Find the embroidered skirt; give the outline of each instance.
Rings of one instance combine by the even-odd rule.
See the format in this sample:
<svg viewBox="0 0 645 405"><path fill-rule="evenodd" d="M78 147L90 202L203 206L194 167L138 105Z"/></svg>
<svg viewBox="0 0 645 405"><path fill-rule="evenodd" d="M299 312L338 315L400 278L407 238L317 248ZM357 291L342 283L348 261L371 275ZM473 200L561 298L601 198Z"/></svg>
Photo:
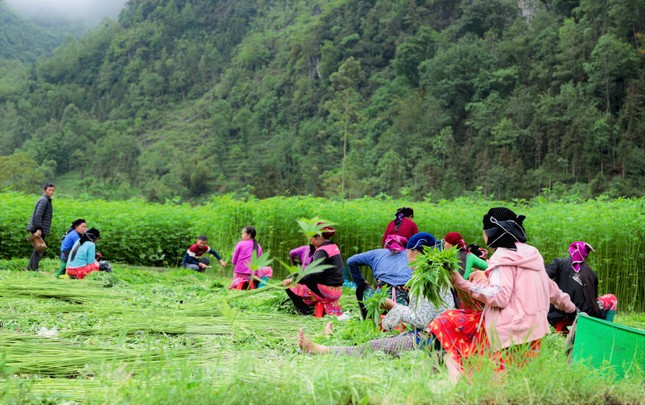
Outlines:
<svg viewBox="0 0 645 405"><path fill-rule="evenodd" d="M303 302L307 305L312 306L319 302L323 304L325 312L329 315L341 316L342 310L338 301L342 294L342 286L328 286L320 284L316 284L322 296L315 293L304 284L298 284L290 289L293 293L302 298Z"/></svg>

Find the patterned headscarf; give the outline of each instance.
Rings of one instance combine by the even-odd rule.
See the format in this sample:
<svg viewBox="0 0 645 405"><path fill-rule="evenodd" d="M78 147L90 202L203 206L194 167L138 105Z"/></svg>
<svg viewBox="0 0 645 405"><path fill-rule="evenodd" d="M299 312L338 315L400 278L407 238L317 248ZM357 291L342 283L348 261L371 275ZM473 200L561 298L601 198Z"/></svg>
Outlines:
<svg viewBox="0 0 645 405"><path fill-rule="evenodd" d="M569 254L572 259L572 269L577 273L580 271L581 265L586 259L589 253L594 251L593 247L587 243L582 241L577 241L572 243L571 243L568 249Z"/></svg>
<svg viewBox="0 0 645 405"><path fill-rule="evenodd" d="M388 235L385 240L384 244L384 248L385 248L398 253L406 249L406 245L408 241L408 238L398 235Z"/></svg>

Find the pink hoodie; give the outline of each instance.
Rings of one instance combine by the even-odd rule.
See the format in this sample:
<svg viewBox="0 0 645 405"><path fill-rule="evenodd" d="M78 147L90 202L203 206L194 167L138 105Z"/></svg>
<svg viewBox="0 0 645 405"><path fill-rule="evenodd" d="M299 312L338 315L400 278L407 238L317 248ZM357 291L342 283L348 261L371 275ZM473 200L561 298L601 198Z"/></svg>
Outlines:
<svg viewBox="0 0 645 405"><path fill-rule="evenodd" d="M546 273L542 256L535 247L517 242L517 251L503 248L498 248L491 258L486 273L488 277L488 283L483 285L473 284L454 272L453 282L456 287L469 293L474 298L486 304L483 315L485 328L492 350L497 351L515 344L527 343L541 338L550 332L547 316L550 302L567 313L574 312L576 308L566 293L562 292Z"/></svg>

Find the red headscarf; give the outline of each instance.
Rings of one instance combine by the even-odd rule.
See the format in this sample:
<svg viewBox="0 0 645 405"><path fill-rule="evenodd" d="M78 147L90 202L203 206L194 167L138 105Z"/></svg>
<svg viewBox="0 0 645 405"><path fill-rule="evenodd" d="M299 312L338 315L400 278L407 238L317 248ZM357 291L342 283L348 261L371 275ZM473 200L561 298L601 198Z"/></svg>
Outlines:
<svg viewBox="0 0 645 405"><path fill-rule="evenodd" d="M467 247L466 246L465 242L460 234L456 232L450 232L444 236L444 241L449 243L454 246L456 246L460 249L464 249Z"/></svg>

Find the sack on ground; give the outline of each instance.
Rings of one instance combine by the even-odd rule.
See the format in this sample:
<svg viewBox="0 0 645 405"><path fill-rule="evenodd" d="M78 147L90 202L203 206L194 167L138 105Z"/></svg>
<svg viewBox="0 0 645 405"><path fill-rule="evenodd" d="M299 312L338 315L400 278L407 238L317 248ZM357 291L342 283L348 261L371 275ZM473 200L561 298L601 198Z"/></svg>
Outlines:
<svg viewBox="0 0 645 405"><path fill-rule="evenodd" d="M107 260L102 260L100 261L99 262L99 271L112 272L112 270L111 266Z"/></svg>

